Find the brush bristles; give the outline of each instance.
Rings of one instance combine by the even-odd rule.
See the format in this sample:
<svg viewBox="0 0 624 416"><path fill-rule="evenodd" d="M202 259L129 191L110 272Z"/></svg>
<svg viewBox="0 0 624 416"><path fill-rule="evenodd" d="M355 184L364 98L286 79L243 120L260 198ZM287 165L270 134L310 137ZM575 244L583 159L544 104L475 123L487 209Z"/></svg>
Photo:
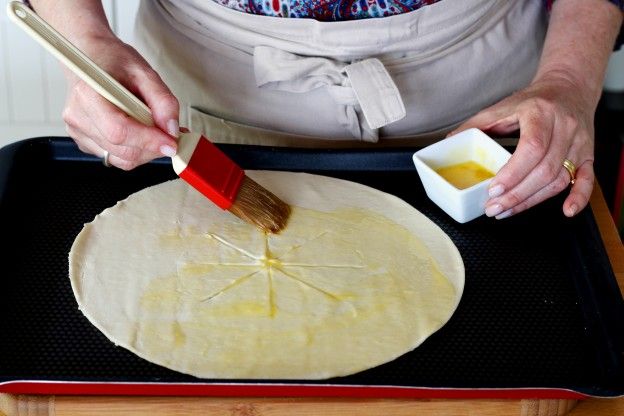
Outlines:
<svg viewBox="0 0 624 416"><path fill-rule="evenodd" d="M270 233L279 233L286 225L290 215L291 210L289 205L284 202L272 193L245 175L235 200L229 211L243 220L253 224Z"/></svg>

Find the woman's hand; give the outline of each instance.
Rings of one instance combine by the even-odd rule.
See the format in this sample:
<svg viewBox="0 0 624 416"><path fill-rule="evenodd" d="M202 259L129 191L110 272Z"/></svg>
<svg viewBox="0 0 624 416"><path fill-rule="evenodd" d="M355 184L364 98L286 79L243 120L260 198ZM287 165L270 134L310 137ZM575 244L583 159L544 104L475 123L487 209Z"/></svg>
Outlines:
<svg viewBox="0 0 624 416"><path fill-rule="evenodd" d="M491 183L489 190L490 199L486 204L486 215L502 219L525 210L561 192L570 186L571 178L562 163L566 158L576 166L576 178L563 205L564 215L571 217L587 205L592 192L594 179L593 165L594 157L594 129L593 125L595 106L593 102L587 102L579 92L580 86L563 74L549 74L532 83L525 89L482 111L467 121L451 134L473 127L497 134L506 134L520 130L520 139L516 150L509 161L498 173Z"/></svg>
<svg viewBox="0 0 624 416"><path fill-rule="evenodd" d="M175 155L177 146L175 139L178 133L178 123L179 105L177 100L158 75L135 50L115 37L112 33L81 38L76 45L101 67L143 101L150 107L156 127L147 127L129 117L68 70L65 70L68 83L67 97L63 116L68 134L74 139L82 151L102 157L108 152L108 163L124 170L130 170L155 158Z"/></svg>
<svg viewBox="0 0 624 416"><path fill-rule="evenodd" d="M455 132L471 127L500 134L506 134L519 129L520 139L516 151L492 181L489 190L490 198L486 205L486 215L501 219L523 211L561 192L570 185L571 177L562 164L566 158L576 166L576 178L563 205L564 215L571 217L587 205L593 188L594 132L594 114L600 97L607 64L623 19L623 13L611 2L603 0L557 0L553 5L546 38L538 69L533 81L529 86L489 108L482 111L459 127Z"/></svg>
<svg viewBox="0 0 624 416"><path fill-rule="evenodd" d="M30 0L31 4L39 15L113 77L146 103L150 109L156 127L146 127L127 116L93 90L70 71L65 69L69 87L63 117L69 134L76 142L82 151L102 157L108 154L108 163L128 171L159 156L175 156L177 146L175 138L178 134L179 102L156 73L138 53L115 36L109 24L101 0L54 0Z"/></svg>

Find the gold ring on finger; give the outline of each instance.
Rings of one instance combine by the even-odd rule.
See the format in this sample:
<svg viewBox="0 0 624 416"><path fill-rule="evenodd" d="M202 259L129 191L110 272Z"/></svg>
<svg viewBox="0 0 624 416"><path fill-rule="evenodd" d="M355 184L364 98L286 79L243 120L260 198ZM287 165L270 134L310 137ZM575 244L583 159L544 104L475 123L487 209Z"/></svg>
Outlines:
<svg viewBox="0 0 624 416"><path fill-rule="evenodd" d="M564 159L563 163L563 167L568 171L570 178L570 184L574 185L576 178L576 167L573 162L572 162L568 159Z"/></svg>

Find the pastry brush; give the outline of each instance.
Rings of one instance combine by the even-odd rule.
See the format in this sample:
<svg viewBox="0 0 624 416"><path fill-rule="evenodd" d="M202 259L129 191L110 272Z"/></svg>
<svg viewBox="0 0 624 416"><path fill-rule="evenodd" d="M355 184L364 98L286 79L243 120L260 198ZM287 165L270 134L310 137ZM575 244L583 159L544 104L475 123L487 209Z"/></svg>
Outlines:
<svg viewBox="0 0 624 416"><path fill-rule="evenodd" d="M276 233L284 229L290 214L290 206L247 176L239 166L201 134L182 131L178 141L178 152L172 159L173 168L179 176L221 208L258 227L267 232ZM146 126L155 126L150 109L146 105L42 19L28 7L16 0L8 3L8 14L13 21L102 96L128 115Z"/></svg>

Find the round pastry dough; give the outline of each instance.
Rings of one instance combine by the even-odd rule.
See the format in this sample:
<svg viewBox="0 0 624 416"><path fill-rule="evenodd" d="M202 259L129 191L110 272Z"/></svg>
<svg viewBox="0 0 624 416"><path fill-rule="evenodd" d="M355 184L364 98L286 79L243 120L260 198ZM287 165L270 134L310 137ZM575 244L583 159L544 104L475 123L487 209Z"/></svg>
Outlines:
<svg viewBox="0 0 624 416"><path fill-rule="evenodd" d="M464 266L458 251L446 234L412 206L391 195L349 181L301 173L250 171L248 175L294 207L288 226L280 235L268 235L218 208L181 180L170 181L142 190L101 213L79 233L70 251L70 282L82 313L110 339L147 360L171 369L204 378L271 379L319 379L352 374L387 362L413 349L446 323L459 303L464 283Z"/></svg>

